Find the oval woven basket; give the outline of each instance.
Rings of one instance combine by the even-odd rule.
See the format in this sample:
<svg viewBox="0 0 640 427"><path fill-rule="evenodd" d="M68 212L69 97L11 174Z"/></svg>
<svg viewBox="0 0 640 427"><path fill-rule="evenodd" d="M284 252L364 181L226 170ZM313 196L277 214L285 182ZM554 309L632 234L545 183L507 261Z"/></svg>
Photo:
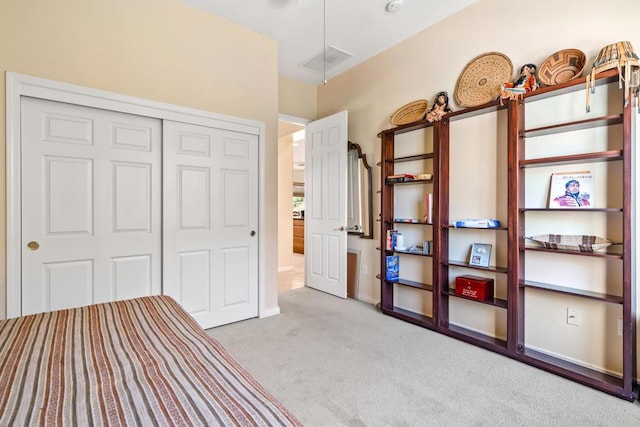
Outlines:
<svg viewBox="0 0 640 427"><path fill-rule="evenodd" d="M605 249L613 244L613 243L606 239L597 236L585 235L569 235L546 234L542 235L537 235L528 238L548 249L554 249L585 252L592 252Z"/></svg>
<svg viewBox="0 0 640 427"><path fill-rule="evenodd" d="M409 103L401 107L391 116L390 123L396 126L412 123L423 119L426 115L428 107L428 101L425 99L421 99Z"/></svg>
<svg viewBox="0 0 640 427"><path fill-rule="evenodd" d="M499 96L501 85L512 80L513 70L513 66L511 60L504 54L497 52L490 52L478 56L469 62L464 68L457 81L454 94L455 101L460 105L466 107L473 107L485 104L494 100Z"/></svg>
<svg viewBox="0 0 640 427"><path fill-rule="evenodd" d="M581 77L586 64L586 56L581 50L572 48L558 51L554 53L544 60L538 70L538 80L543 84L547 86L551 86L566 82L573 79Z"/></svg>

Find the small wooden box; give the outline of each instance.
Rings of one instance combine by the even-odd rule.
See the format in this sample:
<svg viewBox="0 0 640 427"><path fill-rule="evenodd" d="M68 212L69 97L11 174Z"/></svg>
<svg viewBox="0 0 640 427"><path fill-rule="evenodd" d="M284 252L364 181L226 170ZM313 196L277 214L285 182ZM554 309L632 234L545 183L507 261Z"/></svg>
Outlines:
<svg viewBox="0 0 640 427"><path fill-rule="evenodd" d="M494 280L489 278L469 275L465 275L456 277L455 284L455 294L468 298L478 300L491 300L494 296Z"/></svg>

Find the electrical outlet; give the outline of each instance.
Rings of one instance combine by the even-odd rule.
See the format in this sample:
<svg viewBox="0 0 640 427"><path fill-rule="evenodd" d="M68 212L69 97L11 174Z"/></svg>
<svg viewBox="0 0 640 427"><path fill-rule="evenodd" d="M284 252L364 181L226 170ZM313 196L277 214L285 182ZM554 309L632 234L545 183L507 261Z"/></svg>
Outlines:
<svg viewBox="0 0 640 427"><path fill-rule="evenodd" d="M582 320L581 312L580 310L572 307L568 307L567 310L567 324L578 326L582 325L581 324L581 318Z"/></svg>

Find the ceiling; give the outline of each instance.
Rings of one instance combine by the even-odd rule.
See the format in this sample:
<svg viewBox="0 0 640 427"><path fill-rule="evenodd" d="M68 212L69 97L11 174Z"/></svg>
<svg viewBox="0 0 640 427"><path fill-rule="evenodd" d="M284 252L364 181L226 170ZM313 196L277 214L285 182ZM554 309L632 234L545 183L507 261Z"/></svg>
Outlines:
<svg viewBox="0 0 640 427"><path fill-rule="evenodd" d="M182 0L187 3L277 40L278 48L279 74L296 80L315 85L321 84L324 77L330 79L390 47L404 40L478 0L255 0ZM314 57L318 58L313 71L300 66ZM400 9L392 13L386 11L388 2L401 3ZM323 54L323 46L327 46L327 53ZM344 52L352 55L345 58ZM326 25L323 32L323 20ZM323 14L323 4L326 10Z"/></svg>

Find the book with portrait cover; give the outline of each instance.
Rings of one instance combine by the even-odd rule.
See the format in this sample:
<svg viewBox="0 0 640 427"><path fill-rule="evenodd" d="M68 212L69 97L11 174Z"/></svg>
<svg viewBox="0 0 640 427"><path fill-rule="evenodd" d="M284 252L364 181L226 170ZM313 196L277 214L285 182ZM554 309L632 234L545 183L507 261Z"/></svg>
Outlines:
<svg viewBox="0 0 640 427"><path fill-rule="evenodd" d="M589 171L578 171L576 172L567 172L553 173L551 177L548 206L550 208L558 209L579 208L592 208L594 204L593 191L593 174Z"/></svg>

